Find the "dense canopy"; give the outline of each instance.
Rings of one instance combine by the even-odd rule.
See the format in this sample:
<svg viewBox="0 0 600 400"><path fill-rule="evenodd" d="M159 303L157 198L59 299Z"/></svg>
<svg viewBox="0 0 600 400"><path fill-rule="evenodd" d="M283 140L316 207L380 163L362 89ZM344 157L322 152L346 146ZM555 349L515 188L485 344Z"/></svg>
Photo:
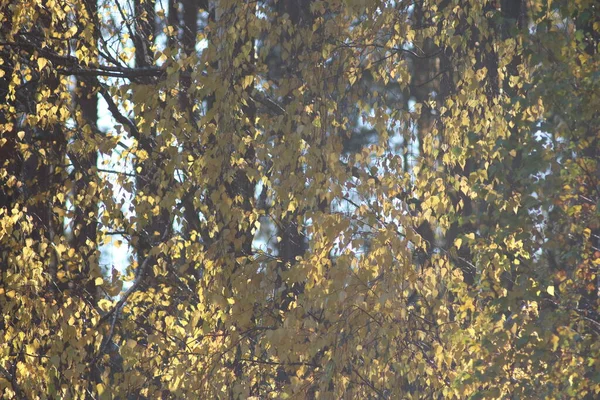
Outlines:
<svg viewBox="0 0 600 400"><path fill-rule="evenodd" d="M0 0L0 392L3 398L167 399L200 398L438 399L599 398L600 387L600 8L595 0L259 0Z"/></svg>

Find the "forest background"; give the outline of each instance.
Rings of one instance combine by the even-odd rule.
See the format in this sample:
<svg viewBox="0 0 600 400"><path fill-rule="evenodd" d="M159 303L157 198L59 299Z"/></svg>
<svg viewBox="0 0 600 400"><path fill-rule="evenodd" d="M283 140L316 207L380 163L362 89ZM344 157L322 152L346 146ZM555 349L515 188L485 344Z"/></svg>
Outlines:
<svg viewBox="0 0 600 400"><path fill-rule="evenodd" d="M592 399L600 396L600 162L600 8L594 0L431 0L409 1L339 0L21 0L0 0L0 391L5 399L47 398L374 398L507 398Z"/></svg>

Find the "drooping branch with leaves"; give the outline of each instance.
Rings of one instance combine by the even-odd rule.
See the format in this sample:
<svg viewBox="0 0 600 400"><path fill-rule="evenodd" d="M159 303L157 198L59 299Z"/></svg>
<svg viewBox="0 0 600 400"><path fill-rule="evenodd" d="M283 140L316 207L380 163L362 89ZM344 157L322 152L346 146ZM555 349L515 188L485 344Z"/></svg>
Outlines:
<svg viewBox="0 0 600 400"><path fill-rule="evenodd" d="M600 306L598 272L600 265L600 96L600 11L594 1L445 1L266 0L262 1L129 0L0 0L0 392L4 398L546 398L596 398L600 392Z"/></svg>

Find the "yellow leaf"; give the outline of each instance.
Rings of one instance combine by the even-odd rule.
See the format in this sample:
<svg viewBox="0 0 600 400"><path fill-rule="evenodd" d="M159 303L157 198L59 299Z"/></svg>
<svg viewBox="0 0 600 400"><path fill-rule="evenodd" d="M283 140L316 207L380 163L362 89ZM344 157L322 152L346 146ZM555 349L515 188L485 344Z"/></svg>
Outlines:
<svg viewBox="0 0 600 400"><path fill-rule="evenodd" d="M251 75L247 75L249 76L245 76L242 83L242 88L245 89L249 86L250 86L253 81L254 77Z"/></svg>
<svg viewBox="0 0 600 400"><path fill-rule="evenodd" d="M17 134L17 135L20 140L24 140L23 139L25 135L25 132L23 131L19 131Z"/></svg>
<svg viewBox="0 0 600 400"><path fill-rule="evenodd" d="M551 286L548 286L547 291L547 293L551 295L552 296L554 296L555 292L555 288L552 284Z"/></svg>
<svg viewBox="0 0 600 400"><path fill-rule="evenodd" d="M98 303L98 306L101 310L106 311L110 310L113 304L113 302L109 300L105 299L101 299Z"/></svg>
<svg viewBox="0 0 600 400"><path fill-rule="evenodd" d="M58 280L61 282L65 282L67 279L65 271L61 271L63 270L59 271L58 271L56 275Z"/></svg>
<svg viewBox="0 0 600 400"><path fill-rule="evenodd" d="M73 25L67 32L67 34L70 36L68 37L73 37L77 32L77 25Z"/></svg>
<svg viewBox="0 0 600 400"><path fill-rule="evenodd" d="M55 250L59 256L64 252L67 250L65 245L63 244L59 244L58 246L54 245Z"/></svg>
<svg viewBox="0 0 600 400"><path fill-rule="evenodd" d="M457 238L456 240L455 238L454 244L457 249L461 249L460 248L462 244L462 240L461 238Z"/></svg>
<svg viewBox="0 0 600 400"><path fill-rule="evenodd" d="M104 282L102 277L99 277L95 279L95 282L94 280L96 286L99 286L103 284Z"/></svg>
<svg viewBox="0 0 600 400"><path fill-rule="evenodd" d="M38 58L37 62L39 70L41 71L47 64L48 62L48 60L44 58Z"/></svg>
<svg viewBox="0 0 600 400"><path fill-rule="evenodd" d="M465 235L468 239L473 240L475 239L475 237L474 233L470 233Z"/></svg>
<svg viewBox="0 0 600 400"><path fill-rule="evenodd" d="M109 296L118 296L121 291L123 286L123 282L120 282L120 284L107 288L106 291Z"/></svg>
<svg viewBox="0 0 600 400"><path fill-rule="evenodd" d="M553 334L551 337L550 341L552 345L552 350L555 351L556 351L557 348L559 343L559 337Z"/></svg>

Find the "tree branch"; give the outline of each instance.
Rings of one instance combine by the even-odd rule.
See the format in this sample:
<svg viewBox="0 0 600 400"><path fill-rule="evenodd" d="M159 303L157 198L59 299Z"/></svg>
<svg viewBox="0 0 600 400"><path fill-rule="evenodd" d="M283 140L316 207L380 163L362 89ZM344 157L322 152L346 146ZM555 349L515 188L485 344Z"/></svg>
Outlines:
<svg viewBox="0 0 600 400"><path fill-rule="evenodd" d="M240 361L245 362L259 364L269 365L288 366L308 366L314 368L320 367L317 365L312 363L300 362L278 362L263 360L255 359L251 359L241 358Z"/></svg>
<svg viewBox="0 0 600 400"><path fill-rule="evenodd" d="M70 76L93 77L103 76L106 77L112 77L128 79L132 79L144 77L156 77L161 78L166 76L166 70L159 68L120 68L113 71L102 68L95 68L86 69L79 67L73 68L56 68L57 74Z"/></svg>
<svg viewBox="0 0 600 400"><path fill-rule="evenodd" d="M121 113L105 86L100 83L96 78L91 82L97 86L98 86L100 93L106 102L109 110L111 114L116 121L129 128L131 134L135 139L139 141L140 135L135 123Z"/></svg>

